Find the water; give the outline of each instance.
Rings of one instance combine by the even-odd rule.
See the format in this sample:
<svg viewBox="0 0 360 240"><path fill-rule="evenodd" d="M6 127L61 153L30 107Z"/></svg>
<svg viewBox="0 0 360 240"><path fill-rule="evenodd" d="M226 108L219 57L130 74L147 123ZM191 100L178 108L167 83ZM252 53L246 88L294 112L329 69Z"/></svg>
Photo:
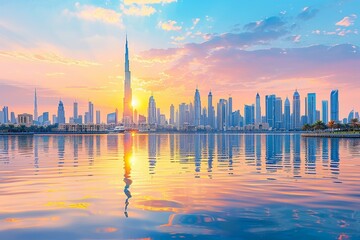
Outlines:
<svg viewBox="0 0 360 240"><path fill-rule="evenodd" d="M360 139L348 139L304 138L296 134L126 134L114 135L84 135L0 136L0 240L23 239L178 239L182 238L213 239L360 239Z"/></svg>

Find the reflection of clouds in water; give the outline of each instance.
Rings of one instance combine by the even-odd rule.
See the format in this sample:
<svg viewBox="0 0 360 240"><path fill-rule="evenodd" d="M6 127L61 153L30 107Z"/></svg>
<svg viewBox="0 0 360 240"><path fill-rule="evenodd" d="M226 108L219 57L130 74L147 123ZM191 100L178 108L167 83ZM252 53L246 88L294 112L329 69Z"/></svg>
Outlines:
<svg viewBox="0 0 360 240"><path fill-rule="evenodd" d="M169 217L169 221L167 224L159 226L159 230L163 232L182 234L201 235L215 235L221 233L220 229L216 226L220 219L217 219L209 215L205 214L200 214L194 213L192 214L174 214Z"/></svg>
<svg viewBox="0 0 360 240"><path fill-rule="evenodd" d="M183 209L184 205L178 202L174 201L167 200L163 200L153 199L154 200L149 200L141 201L136 203L137 207L141 207L143 209L151 211L176 212L178 212L182 207Z"/></svg>

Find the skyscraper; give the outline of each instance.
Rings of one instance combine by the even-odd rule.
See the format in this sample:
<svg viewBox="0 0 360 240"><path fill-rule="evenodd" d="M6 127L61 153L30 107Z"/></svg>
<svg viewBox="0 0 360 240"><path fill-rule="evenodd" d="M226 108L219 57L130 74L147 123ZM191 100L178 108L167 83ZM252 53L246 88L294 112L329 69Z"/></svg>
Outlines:
<svg viewBox="0 0 360 240"><path fill-rule="evenodd" d="M267 122L269 125L269 127L274 128L275 126L275 107L276 95L266 95L265 99L266 105L266 118Z"/></svg>
<svg viewBox="0 0 360 240"><path fill-rule="evenodd" d="M227 114L228 104L226 99L220 99L217 105L217 129L221 131L226 131L227 129L228 124L227 119Z"/></svg>
<svg viewBox="0 0 360 240"><path fill-rule="evenodd" d="M43 116L43 122L41 123L48 125L49 125L50 121L49 120L49 112L44 112L42 116Z"/></svg>
<svg viewBox="0 0 360 240"><path fill-rule="evenodd" d="M232 121L232 97L229 97L228 102L228 109L227 113L228 121L228 126L231 127L233 126Z"/></svg>
<svg viewBox="0 0 360 240"><path fill-rule="evenodd" d="M34 103L34 119L32 120L37 121L38 121L38 116L37 101L37 95L36 88L35 88Z"/></svg>
<svg viewBox="0 0 360 240"><path fill-rule="evenodd" d="M195 113L194 124L196 126L200 126L201 116L201 103L200 94L198 89L196 89L194 99L194 109L195 107L194 112Z"/></svg>
<svg viewBox="0 0 360 240"><path fill-rule="evenodd" d="M214 129L215 127L214 110L212 102L212 92L210 91L208 95L208 125L212 128Z"/></svg>
<svg viewBox="0 0 360 240"><path fill-rule="evenodd" d="M301 124L300 119L301 119L300 102L300 95L296 89L293 95L293 128L295 129L299 129L301 128Z"/></svg>
<svg viewBox="0 0 360 240"><path fill-rule="evenodd" d="M308 123L310 124L314 124L316 121L316 93L308 93L307 98L307 103L308 119Z"/></svg>
<svg viewBox="0 0 360 240"><path fill-rule="evenodd" d="M153 96L152 95L149 99L148 108L148 124L155 124L157 123L156 118L156 105L155 100Z"/></svg>
<svg viewBox="0 0 360 240"><path fill-rule="evenodd" d="M11 123L16 124L17 122L15 115L15 113L13 112L11 112Z"/></svg>
<svg viewBox="0 0 360 240"><path fill-rule="evenodd" d="M171 104L170 109L170 120L169 121L171 125L174 125L175 121L174 120L175 114L174 116L175 112L175 109L173 104Z"/></svg>
<svg viewBox="0 0 360 240"><path fill-rule="evenodd" d="M335 120L333 121L339 122L339 105L338 94L338 90L332 90L330 96L330 120Z"/></svg>
<svg viewBox="0 0 360 240"><path fill-rule="evenodd" d="M206 107L203 107L202 111L201 120L201 124L202 126L206 126L207 124L207 111Z"/></svg>
<svg viewBox="0 0 360 240"><path fill-rule="evenodd" d="M280 129L283 127L283 121L282 116L283 118L282 99L280 97L276 97L275 102L275 112L274 116L275 128Z"/></svg>
<svg viewBox="0 0 360 240"><path fill-rule="evenodd" d="M0 111L0 124L3 124L4 122L4 112L2 111Z"/></svg>
<svg viewBox="0 0 360 240"><path fill-rule="evenodd" d="M9 107L5 106L3 108L3 116L4 114L3 119L3 123L5 123L5 124L9 122L9 115L8 108Z"/></svg>
<svg viewBox="0 0 360 240"><path fill-rule="evenodd" d="M157 124L161 125L160 124L160 114L161 116L160 108L155 109L157 110L156 113L156 120Z"/></svg>
<svg viewBox="0 0 360 240"><path fill-rule="evenodd" d="M75 101L73 104L73 117L75 121L76 121L76 120L78 117L78 103Z"/></svg>
<svg viewBox="0 0 360 240"><path fill-rule="evenodd" d="M87 123L89 123L93 124L94 122L94 106L92 102L90 100L88 103L88 118Z"/></svg>
<svg viewBox="0 0 360 240"><path fill-rule="evenodd" d="M65 111L64 106L62 101L60 100L59 102L57 114L57 123L60 124L64 124L65 122Z"/></svg>
<svg viewBox="0 0 360 240"><path fill-rule="evenodd" d="M129 61L128 42L127 37L126 35L125 54L125 72L124 91L124 100L123 105L124 109L123 116L123 123L126 124L130 124L133 122L133 118L132 99L131 78L131 74L129 65Z"/></svg>
<svg viewBox="0 0 360 240"><path fill-rule="evenodd" d="M253 125L255 121L255 119L253 118L255 118L254 114L255 110L254 104L250 105L246 105L245 104L244 109L245 125Z"/></svg>
<svg viewBox="0 0 360 240"><path fill-rule="evenodd" d="M283 121L285 130L290 130L291 126L291 122L290 117L291 116L290 111L290 102L287 96L284 103L284 119Z"/></svg>
<svg viewBox="0 0 360 240"><path fill-rule="evenodd" d="M322 122L326 124L329 122L328 115L329 111L328 106L328 102L327 100L323 100L322 103Z"/></svg>
<svg viewBox="0 0 360 240"><path fill-rule="evenodd" d="M101 114L100 110L97 110L96 113L96 124L100 124L101 122Z"/></svg>
<svg viewBox="0 0 360 240"><path fill-rule="evenodd" d="M259 93L257 93L256 98L256 121L254 121L258 124L262 123L261 122L261 110L260 97Z"/></svg>

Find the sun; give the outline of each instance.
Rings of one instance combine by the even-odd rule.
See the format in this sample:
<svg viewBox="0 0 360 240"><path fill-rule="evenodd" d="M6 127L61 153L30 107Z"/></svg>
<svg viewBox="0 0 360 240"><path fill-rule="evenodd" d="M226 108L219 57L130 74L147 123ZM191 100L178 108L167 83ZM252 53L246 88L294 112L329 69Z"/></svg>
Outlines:
<svg viewBox="0 0 360 240"><path fill-rule="evenodd" d="M132 107L136 109L139 105L139 101L135 98L133 98L132 101Z"/></svg>

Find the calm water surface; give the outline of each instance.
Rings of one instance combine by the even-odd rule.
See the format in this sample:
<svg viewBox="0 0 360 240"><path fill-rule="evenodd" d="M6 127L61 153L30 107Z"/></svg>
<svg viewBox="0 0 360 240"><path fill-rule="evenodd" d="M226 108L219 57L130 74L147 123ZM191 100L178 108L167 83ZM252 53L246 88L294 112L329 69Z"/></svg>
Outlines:
<svg viewBox="0 0 360 240"><path fill-rule="evenodd" d="M303 138L297 134L257 134L253 135L231 134L122 134L118 135L102 135L0 136L0 240L23 239L178 239L182 238L211 239L360 239L360 139L348 139Z"/></svg>

